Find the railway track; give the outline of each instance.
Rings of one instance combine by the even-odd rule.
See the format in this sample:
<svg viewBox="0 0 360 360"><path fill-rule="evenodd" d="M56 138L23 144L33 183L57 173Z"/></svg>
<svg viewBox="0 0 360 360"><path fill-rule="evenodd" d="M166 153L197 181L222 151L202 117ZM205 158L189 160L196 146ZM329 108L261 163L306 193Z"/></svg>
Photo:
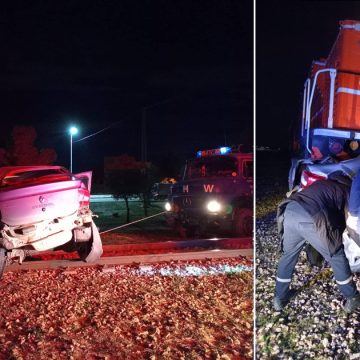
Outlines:
<svg viewBox="0 0 360 360"><path fill-rule="evenodd" d="M245 256L243 257L253 258L253 249L247 246L252 242L250 238L233 238L229 239L217 239L170 241L157 243L111 245L104 246L104 255L95 263L86 263L79 260L76 253L54 252L47 252L40 255L48 260L37 260L34 258L30 261L26 261L21 264L12 264L6 267L5 272L38 269L45 269L66 267L67 268L104 265L106 266L117 265L123 265L135 263L142 263L142 264L166 261L187 260L191 260L211 258L219 258ZM146 255L140 252L147 251Z"/></svg>

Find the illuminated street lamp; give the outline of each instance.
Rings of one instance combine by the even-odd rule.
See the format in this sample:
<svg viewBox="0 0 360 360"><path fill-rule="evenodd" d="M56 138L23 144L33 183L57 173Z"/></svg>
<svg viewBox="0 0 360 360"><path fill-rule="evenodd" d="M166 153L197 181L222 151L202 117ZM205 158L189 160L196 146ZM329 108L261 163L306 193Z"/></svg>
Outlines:
<svg viewBox="0 0 360 360"><path fill-rule="evenodd" d="M75 136L78 132L78 129L76 128L77 127L71 126L69 130L70 136L70 171L72 174L72 140L74 134Z"/></svg>

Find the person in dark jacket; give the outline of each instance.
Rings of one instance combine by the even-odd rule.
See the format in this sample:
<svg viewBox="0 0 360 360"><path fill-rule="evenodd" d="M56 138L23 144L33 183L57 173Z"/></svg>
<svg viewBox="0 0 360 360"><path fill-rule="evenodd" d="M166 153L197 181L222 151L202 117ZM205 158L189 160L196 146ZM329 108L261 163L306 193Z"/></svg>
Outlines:
<svg viewBox="0 0 360 360"><path fill-rule="evenodd" d="M346 226L345 213L348 201L351 183L351 179L340 172L336 172L328 176L327 180L319 180L303 190L293 194L278 206L278 228L282 243L283 252L278 264L274 299L273 303L275 310L281 311L295 293L294 289L289 291L292 275L300 253L304 246L306 241L322 255L332 268L336 282L342 294L347 300L344 306L345 312L351 312L360 306L360 295L353 280L348 260L345 255L342 240L342 235Z"/></svg>

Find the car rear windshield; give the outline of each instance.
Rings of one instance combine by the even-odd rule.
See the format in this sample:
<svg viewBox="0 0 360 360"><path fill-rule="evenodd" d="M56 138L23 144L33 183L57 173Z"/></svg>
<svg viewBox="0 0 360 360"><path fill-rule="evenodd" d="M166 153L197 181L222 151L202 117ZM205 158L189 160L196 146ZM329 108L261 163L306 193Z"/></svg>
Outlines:
<svg viewBox="0 0 360 360"><path fill-rule="evenodd" d="M67 172L63 169L40 169L38 170L21 171L15 172L10 172L1 179L0 186L0 190L5 190L22 187L54 182L71 180L72 177L70 173Z"/></svg>
<svg viewBox="0 0 360 360"><path fill-rule="evenodd" d="M213 156L205 158L197 159L190 162L189 163L186 170L185 178L190 179L200 178L205 177L233 177L238 176L238 162L236 158L227 156Z"/></svg>

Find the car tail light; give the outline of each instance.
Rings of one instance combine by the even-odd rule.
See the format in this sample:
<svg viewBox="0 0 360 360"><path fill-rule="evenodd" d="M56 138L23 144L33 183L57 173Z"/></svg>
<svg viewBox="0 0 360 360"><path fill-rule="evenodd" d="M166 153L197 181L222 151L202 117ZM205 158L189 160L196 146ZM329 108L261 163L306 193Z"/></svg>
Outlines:
<svg viewBox="0 0 360 360"><path fill-rule="evenodd" d="M79 191L79 198L80 206L89 206L90 202L90 194L88 190L83 188L80 188Z"/></svg>
<svg viewBox="0 0 360 360"><path fill-rule="evenodd" d="M315 182L319 180L326 179L326 178L327 177L315 174L314 174L309 171L304 170L301 176L301 187L304 188L309 186Z"/></svg>

